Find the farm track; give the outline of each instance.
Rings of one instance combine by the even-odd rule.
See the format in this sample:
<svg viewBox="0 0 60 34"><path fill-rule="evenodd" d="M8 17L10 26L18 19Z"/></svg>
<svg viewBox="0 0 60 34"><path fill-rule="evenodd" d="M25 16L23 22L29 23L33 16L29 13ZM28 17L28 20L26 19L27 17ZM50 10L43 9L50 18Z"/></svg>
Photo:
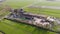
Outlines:
<svg viewBox="0 0 60 34"><path fill-rule="evenodd" d="M29 8L44 8L55 9L60 9L60 6L36 6L32 5L34 6L29 6Z"/></svg>

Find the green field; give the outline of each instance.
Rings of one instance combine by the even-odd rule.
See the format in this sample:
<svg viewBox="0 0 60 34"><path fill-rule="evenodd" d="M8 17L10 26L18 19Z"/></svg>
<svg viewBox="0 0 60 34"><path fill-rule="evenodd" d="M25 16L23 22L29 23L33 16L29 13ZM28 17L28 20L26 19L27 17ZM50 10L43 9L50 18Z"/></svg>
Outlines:
<svg viewBox="0 0 60 34"><path fill-rule="evenodd" d="M20 23L8 20L4 19L0 21L0 30L6 33L7 34L56 34L56 33L44 30L30 25ZM55 17L60 18L60 10L50 9L45 9L39 8L41 9L37 8L26 8L28 7L24 8L24 9L26 12L30 12L39 14L50 15ZM20 8L28 5L34 3L34 1L37 2L34 0L28 0L30 1L26 0L8 0L6 1L2 4L7 5L8 5L12 7L13 8ZM43 4L45 3L41 4L43 3L39 4L41 3L35 5L45 5ZM57 5L56 3L53 4ZM46 5L48 5L48 4L44 4ZM50 4L49 4L49 5L50 5ZM51 5L52 5L52 4L51 4Z"/></svg>

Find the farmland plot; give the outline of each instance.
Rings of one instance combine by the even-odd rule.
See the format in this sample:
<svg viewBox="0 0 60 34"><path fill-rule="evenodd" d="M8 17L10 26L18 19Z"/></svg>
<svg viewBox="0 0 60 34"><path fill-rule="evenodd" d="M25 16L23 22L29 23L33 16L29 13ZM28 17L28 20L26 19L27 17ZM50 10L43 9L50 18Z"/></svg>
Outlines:
<svg viewBox="0 0 60 34"><path fill-rule="evenodd" d="M20 23L11 21L9 20L4 19L0 21L0 30L1 30L7 34L56 34L56 33L44 30L30 25ZM59 14L60 16L60 10L56 10L48 9L42 9L34 8L30 8L27 7L23 9L27 11L25 12L30 12L40 14L53 15L51 16L59 17L60 18ZM25 6L29 5L36 2L35 0L8 0L6 1L2 4L7 5L8 5L15 9L16 8L21 8ZM33 4L36 5L38 4ZM38 1L37 0L37 2L38 2ZM41 5L42 5L42 4L41 3ZM44 5L44 4L43 3L43 5ZM57 11L59 12L56 12Z"/></svg>

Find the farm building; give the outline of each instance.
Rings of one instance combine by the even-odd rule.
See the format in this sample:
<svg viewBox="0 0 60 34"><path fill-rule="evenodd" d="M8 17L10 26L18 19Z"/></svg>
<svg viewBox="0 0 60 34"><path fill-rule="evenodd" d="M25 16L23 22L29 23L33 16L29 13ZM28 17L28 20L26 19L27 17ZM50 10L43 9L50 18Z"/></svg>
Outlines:
<svg viewBox="0 0 60 34"><path fill-rule="evenodd" d="M0 0L0 2L6 1L4 0Z"/></svg>
<svg viewBox="0 0 60 34"><path fill-rule="evenodd" d="M46 0L49 1L56 1L54 0Z"/></svg>

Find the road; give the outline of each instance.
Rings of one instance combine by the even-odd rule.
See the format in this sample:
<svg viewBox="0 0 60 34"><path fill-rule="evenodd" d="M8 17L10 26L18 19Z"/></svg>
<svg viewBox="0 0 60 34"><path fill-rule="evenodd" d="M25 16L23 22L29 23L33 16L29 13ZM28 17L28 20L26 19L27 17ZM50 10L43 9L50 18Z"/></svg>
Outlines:
<svg viewBox="0 0 60 34"><path fill-rule="evenodd" d="M32 5L34 6L29 6L29 8L44 8L55 9L60 9L60 6L39 6L35 5L37 6Z"/></svg>

